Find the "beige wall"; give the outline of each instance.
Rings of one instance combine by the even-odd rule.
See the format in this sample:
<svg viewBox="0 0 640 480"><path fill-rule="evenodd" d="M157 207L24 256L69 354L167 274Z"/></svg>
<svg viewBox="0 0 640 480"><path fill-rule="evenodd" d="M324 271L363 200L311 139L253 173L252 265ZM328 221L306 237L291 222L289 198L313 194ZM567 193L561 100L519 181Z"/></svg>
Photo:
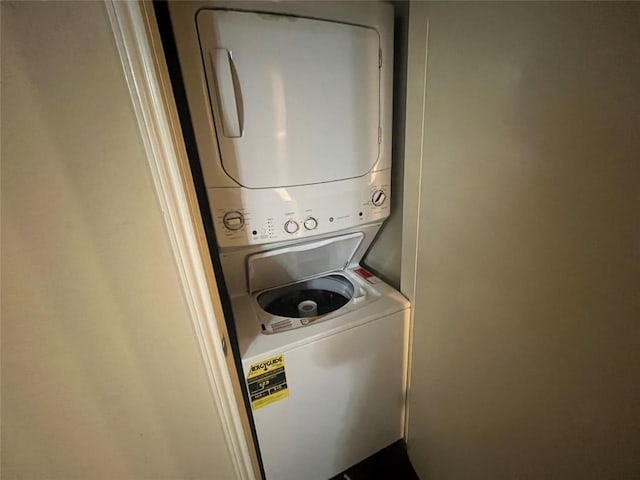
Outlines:
<svg viewBox="0 0 640 480"><path fill-rule="evenodd" d="M640 474L640 65L640 4L602 3L415 3L411 4L406 170L413 176L423 147L417 273L408 445L410 456L423 480L458 479L634 479ZM414 121L421 119L426 21L429 25L424 144ZM406 200L416 199L417 189L410 176ZM412 206L407 204L404 221L416 223L407 212Z"/></svg>
<svg viewBox="0 0 640 480"><path fill-rule="evenodd" d="M2 3L2 479L111 479L233 479L232 465L190 323L115 46L102 2Z"/></svg>

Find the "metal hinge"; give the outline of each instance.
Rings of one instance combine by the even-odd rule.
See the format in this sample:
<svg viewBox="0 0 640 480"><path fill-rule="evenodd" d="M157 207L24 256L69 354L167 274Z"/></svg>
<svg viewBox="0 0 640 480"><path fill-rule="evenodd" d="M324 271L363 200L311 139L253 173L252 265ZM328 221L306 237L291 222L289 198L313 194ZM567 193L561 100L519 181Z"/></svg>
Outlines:
<svg viewBox="0 0 640 480"><path fill-rule="evenodd" d="M378 132L378 143L381 144L382 136L382 131L380 126L379 125Z"/></svg>
<svg viewBox="0 0 640 480"><path fill-rule="evenodd" d="M223 336L221 340L222 350L225 357L227 356L227 350L228 352L226 338Z"/></svg>

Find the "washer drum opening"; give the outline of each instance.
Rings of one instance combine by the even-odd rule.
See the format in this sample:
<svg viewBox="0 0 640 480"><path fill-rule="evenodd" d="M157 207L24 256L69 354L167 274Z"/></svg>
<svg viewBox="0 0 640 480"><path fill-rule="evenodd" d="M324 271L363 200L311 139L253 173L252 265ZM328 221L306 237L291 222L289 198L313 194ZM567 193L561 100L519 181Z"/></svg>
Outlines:
<svg viewBox="0 0 640 480"><path fill-rule="evenodd" d="M276 316L292 318L300 318L320 316L330 313L346 305L353 298L354 289L353 284L343 276L337 275L330 275L322 277L315 278L265 292L257 296L257 303L267 312Z"/></svg>

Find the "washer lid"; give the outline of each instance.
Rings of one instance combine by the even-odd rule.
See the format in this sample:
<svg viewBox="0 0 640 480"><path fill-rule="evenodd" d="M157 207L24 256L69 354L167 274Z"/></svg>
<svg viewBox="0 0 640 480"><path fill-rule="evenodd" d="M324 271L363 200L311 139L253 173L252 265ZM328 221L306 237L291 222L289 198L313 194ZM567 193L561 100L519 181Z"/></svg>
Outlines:
<svg viewBox="0 0 640 480"><path fill-rule="evenodd" d="M374 28L321 20L273 14L216 10L201 10L197 15L197 24L203 62L223 169L237 183L248 188L270 188L328 182L363 176L374 168L380 156L380 36Z"/></svg>
<svg viewBox="0 0 640 480"><path fill-rule="evenodd" d="M247 257L248 284L250 293L294 282L314 276L346 268L365 236L362 232L350 234L314 242L290 246L256 254Z"/></svg>

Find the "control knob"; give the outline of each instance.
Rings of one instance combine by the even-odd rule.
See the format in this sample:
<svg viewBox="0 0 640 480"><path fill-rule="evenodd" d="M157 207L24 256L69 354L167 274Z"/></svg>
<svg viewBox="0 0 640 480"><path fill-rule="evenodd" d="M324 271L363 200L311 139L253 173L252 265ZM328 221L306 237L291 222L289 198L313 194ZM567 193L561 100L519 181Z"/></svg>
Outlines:
<svg viewBox="0 0 640 480"><path fill-rule="evenodd" d="M377 190L373 193L372 198L372 202L374 206L379 206L383 205L385 201L387 196L385 192L382 190Z"/></svg>
<svg viewBox="0 0 640 480"><path fill-rule="evenodd" d="M317 219L313 217L308 217L304 220L303 224L305 229L308 230L314 230L318 225Z"/></svg>
<svg viewBox="0 0 640 480"><path fill-rule="evenodd" d="M288 220L284 225L284 229L287 233L292 234L296 233L299 229L299 225L296 221L292 220Z"/></svg>
<svg viewBox="0 0 640 480"><path fill-rule="evenodd" d="M238 211L231 211L225 213L223 217L223 223L225 227L229 230L235 231L241 229L244 225L244 217L242 213Z"/></svg>

